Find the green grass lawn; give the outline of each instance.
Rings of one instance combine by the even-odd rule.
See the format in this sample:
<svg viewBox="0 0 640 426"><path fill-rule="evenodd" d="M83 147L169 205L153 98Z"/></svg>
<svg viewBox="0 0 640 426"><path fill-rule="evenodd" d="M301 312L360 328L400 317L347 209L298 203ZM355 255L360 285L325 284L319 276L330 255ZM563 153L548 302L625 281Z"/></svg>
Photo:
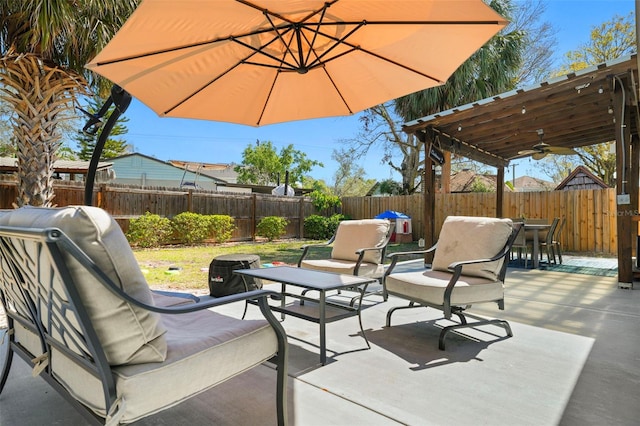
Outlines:
<svg viewBox="0 0 640 426"><path fill-rule="evenodd" d="M320 241L295 240L268 242L246 242L209 245L183 246L174 246L155 249L134 249L134 254L140 265L150 286L157 289L164 289L200 291L208 290L208 273L209 265L215 257L226 254L255 254L260 256L261 264L276 262L283 262L287 264L296 265L302 251L300 247L305 244L320 243ZM390 243L386 253L418 250L417 242L412 243L398 244ZM331 248L323 248L318 250L313 250L313 254L310 258L325 258L329 256ZM175 273L168 268L180 268ZM385 263L390 262L386 258Z"/></svg>

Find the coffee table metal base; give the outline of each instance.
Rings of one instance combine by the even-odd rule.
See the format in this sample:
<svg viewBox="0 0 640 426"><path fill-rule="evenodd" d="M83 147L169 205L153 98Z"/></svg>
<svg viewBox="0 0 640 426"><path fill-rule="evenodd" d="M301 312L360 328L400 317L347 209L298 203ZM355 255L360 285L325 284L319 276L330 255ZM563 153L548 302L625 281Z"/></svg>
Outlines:
<svg viewBox="0 0 640 426"><path fill-rule="evenodd" d="M271 268L240 270L234 272L244 277L249 276L281 283L281 299L279 305L271 305L271 310L282 313L282 320L287 315L319 324L320 342L320 361L322 365L326 365L326 324L346 318L357 316L362 334L369 349L371 347L364 331L361 315L362 298L368 285L377 281L376 279L359 277L285 266ZM327 291L343 289L352 287L359 288L360 299L356 306L332 302L327 300ZM299 294L287 292L286 285L290 285L318 292L318 299ZM288 303L292 298L294 303Z"/></svg>

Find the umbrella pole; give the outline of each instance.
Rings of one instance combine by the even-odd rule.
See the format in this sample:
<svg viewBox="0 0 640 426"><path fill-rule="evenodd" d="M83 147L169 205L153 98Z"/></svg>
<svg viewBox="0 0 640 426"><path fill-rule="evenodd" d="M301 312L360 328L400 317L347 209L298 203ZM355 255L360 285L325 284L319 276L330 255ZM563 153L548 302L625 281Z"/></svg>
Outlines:
<svg viewBox="0 0 640 426"><path fill-rule="evenodd" d="M105 115L112 104L115 104L115 108L101 131L95 146L87 173L85 185L85 205L90 206L92 205L94 183L98 165L104 146L109 135L119 118L127 109L131 101L131 95L119 86L115 85L112 88L110 97L106 101L98 113L94 115L90 114L90 119L84 127L83 131L91 133L91 130L96 131L96 125L101 123L101 118Z"/></svg>

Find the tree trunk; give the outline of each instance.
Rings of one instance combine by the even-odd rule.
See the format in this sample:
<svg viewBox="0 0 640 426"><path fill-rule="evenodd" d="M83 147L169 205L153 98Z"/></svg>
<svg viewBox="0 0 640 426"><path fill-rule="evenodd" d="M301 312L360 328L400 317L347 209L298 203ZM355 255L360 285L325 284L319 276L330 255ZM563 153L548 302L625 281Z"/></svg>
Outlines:
<svg viewBox="0 0 640 426"><path fill-rule="evenodd" d="M10 119L18 158L18 197L16 201L18 206L28 205L49 207L53 205L54 192L52 183L54 170L53 165L57 157L57 151L61 143L61 134L59 128L61 121L70 117L69 111L73 111L73 102L78 94L84 91L84 80L80 77L55 66L47 64L35 55L29 54L18 55L10 52L2 58L2 66L0 70L0 97L11 106L13 113Z"/></svg>

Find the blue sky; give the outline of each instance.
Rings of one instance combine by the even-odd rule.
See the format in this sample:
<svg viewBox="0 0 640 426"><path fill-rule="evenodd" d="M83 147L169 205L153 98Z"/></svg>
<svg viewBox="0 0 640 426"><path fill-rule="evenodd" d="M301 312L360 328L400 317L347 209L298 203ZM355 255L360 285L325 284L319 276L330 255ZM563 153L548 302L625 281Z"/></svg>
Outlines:
<svg viewBox="0 0 640 426"><path fill-rule="evenodd" d="M277 149L291 144L311 158L325 163L323 168L317 167L310 173L312 177L331 183L337 166L331 158L332 151L344 146L342 141L356 137L361 127L359 121L360 113L353 116L300 121L266 126L257 128L224 123L158 117L153 111L134 99L125 116L129 118L127 139L137 152L163 160L180 160L213 163L241 163L242 151L257 140L273 142ZM625 16L635 9L634 0L547 0L547 10L543 19L553 25L557 32L557 47L554 59L560 63L565 52L577 49L580 45L589 41L591 28L611 19L616 14ZM388 166L380 164L381 152L372 150L360 164L366 171L366 177L381 180L391 178L399 180L399 176L393 174ZM535 166L531 160L525 159L516 163L516 177L524 175L537 176Z"/></svg>

